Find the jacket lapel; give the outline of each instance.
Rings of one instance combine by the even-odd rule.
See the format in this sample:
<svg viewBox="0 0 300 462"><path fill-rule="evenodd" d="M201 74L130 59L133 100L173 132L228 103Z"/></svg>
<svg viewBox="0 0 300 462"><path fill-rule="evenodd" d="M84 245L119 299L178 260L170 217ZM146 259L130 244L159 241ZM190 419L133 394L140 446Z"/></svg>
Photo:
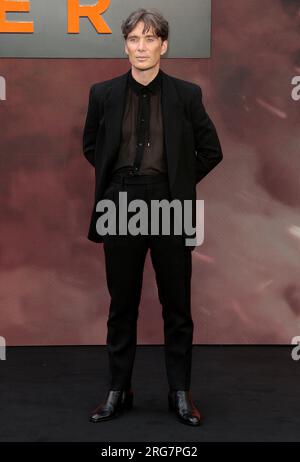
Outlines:
<svg viewBox="0 0 300 462"><path fill-rule="evenodd" d="M175 181L181 143L181 139L184 111L183 105L180 101L176 88L171 76L162 71L162 112L167 160L169 179L170 186ZM126 88L128 75L131 70L121 75L110 88L110 91L104 103L104 115L106 130L106 138L108 153L108 162L114 162L121 139L121 134L123 115L125 107Z"/></svg>
<svg viewBox="0 0 300 462"><path fill-rule="evenodd" d="M125 107L127 77L131 70L120 76L111 86L109 92L104 102L104 116L106 132L106 140L107 158L109 163L113 161L118 149L121 137L121 133L123 114Z"/></svg>

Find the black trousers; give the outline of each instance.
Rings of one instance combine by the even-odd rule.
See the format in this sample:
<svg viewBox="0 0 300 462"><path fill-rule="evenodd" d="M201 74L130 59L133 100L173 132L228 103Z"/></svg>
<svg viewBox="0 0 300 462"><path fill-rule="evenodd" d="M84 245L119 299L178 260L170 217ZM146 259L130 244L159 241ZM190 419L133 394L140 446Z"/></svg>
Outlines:
<svg viewBox="0 0 300 462"><path fill-rule="evenodd" d="M110 373L110 389L116 390L131 387L131 379L136 350L138 313L141 295L145 259L149 248L157 284L159 300L161 304L164 327L164 347L167 376L170 389L179 390L189 390L191 378L193 336L194 325L191 314L191 284L192 260L190 247L186 246L182 235L164 235L160 231L159 235L105 235L103 241L105 258L107 285L111 299L107 324L107 345ZM169 186L165 176L147 175L142 177L126 177L114 176L103 197L113 200L116 206L117 214L119 209L119 192L127 191L127 202L134 199L143 199L149 206L152 199L170 199ZM128 213L128 219L135 213ZM152 218L149 214L149 225Z"/></svg>

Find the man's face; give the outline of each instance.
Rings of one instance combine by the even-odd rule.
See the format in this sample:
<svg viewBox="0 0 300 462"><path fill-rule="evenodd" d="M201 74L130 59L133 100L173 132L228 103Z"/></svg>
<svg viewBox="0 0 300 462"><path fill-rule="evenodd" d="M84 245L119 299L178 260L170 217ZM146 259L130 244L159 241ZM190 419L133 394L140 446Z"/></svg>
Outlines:
<svg viewBox="0 0 300 462"><path fill-rule="evenodd" d="M128 55L130 63L139 70L146 70L154 67L160 62L160 56L166 52L168 44L166 39L163 43L161 37L157 37L151 25L149 30L143 34L144 22L139 21L134 29L129 33L125 43L125 51ZM145 59L141 59L142 56Z"/></svg>

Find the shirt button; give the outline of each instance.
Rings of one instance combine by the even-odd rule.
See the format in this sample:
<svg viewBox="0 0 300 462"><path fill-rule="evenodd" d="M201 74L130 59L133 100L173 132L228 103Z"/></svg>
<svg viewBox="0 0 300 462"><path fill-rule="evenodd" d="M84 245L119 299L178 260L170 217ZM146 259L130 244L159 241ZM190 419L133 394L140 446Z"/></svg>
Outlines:
<svg viewBox="0 0 300 462"><path fill-rule="evenodd" d="M139 146L142 146L144 144L142 143L138 143Z"/></svg>
<svg viewBox="0 0 300 462"><path fill-rule="evenodd" d="M144 99L146 96L147 98L147 94L143 94Z"/></svg>

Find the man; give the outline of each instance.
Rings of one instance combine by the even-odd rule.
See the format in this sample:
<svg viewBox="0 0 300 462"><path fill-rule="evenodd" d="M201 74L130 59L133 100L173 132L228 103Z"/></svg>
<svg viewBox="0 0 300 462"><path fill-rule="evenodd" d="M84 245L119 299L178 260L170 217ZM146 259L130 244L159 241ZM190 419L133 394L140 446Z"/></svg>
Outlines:
<svg viewBox="0 0 300 462"><path fill-rule="evenodd" d="M98 406L90 417L91 422L101 422L115 417L133 405L133 392L131 386L131 378L136 348L136 332L145 258L149 248L155 273L159 297L163 310L166 366L169 385L168 399L169 409L173 411L180 422L194 426L201 423L200 413L192 399L190 389L193 335L193 321L191 315L190 292L193 247L185 245L184 235L170 234L147 235L113 234L101 235L97 222L100 217L98 202L109 198L120 210L120 193L127 193L128 201L141 199L149 205L153 200L190 200L193 204L193 226L195 221L196 184L221 161L223 156L216 130L202 103L202 92L198 85L171 76L160 70L160 57L167 52L169 26L164 17L156 9L137 9L122 23L122 30L125 41L125 50L131 64L131 69L123 75L91 86L87 113L83 136L83 153L96 170L95 199L88 236L93 242L103 242L104 247L107 281L111 300L108 321L107 343L111 376L110 388L104 401Z"/></svg>

